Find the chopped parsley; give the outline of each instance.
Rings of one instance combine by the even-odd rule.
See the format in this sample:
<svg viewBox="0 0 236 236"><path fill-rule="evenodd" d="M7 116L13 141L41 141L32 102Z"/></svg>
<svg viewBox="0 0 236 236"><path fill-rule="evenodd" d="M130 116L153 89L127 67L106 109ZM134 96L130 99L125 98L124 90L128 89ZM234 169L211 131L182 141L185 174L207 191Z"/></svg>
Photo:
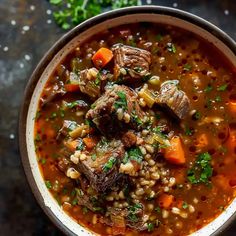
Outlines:
<svg viewBox="0 0 236 236"><path fill-rule="evenodd" d="M211 175L212 177L213 169L210 163L211 161L211 156L207 151L206 153L202 153L198 155L196 160L193 166L187 173L187 177L189 181L193 184L198 184L203 183L209 186L210 180Z"/></svg>
<svg viewBox="0 0 236 236"><path fill-rule="evenodd" d="M187 209L188 207L188 206L187 202L183 202L182 207L183 209Z"/></svg>
<svg viewBox="0 0 236 236"><path fill-rule="evenodd" d="M193 116L195 120L199 120L201 117L201 113L198 111L196 111Z"/></svg>
<svg viewBox="0 0 236 236"><path fill-rule="evenodd" d="M127 155L128 153L128 158L129 160L133 160L139 163L141 163L143 159L143 156L139 148L137 147L133 148L132 148L128 150Z"/></svg>
<svg viewBox="0 0 236 236"><path fill-rule="evenodd" d="M148 224L147 222L147 228L148 232L152 232L154 229L154 224L149 222Z"/></svg>
<svg viewBox="0 0 236 236"><path fill-rule="evenodd" d="M161 208L159 207L157 207L154 209L157 213L161 213Z"/></svg>
<svg viewBox="0 0 236 236"><path fill-rule="evenodd" d="M50 116L50 119L55 119L57 117L57 113L56 112L52 112Z"/></svg>
<svg viewBox="0 0 236 236"><path fill-rule="evenodd" d="M187 136L191 136L193 133L191 129L187 126L185 128L185 133Z"/></svg>
<svg viewBox="0 0 236 236"><path fill-rule="evenodd" d="M72 204L73 206L77 205L78 201L78 199L76 197L74 200L73 198Z"/></svg>
<svg viewBox="0 0 236 236"><path fill-rule="evenodd" d="M159 135L161 138L166 139L167 139L167 136L166 135L162 133L161 128L160 126L155 126L157 127L153 128L153 132Z"/></svg>
<svg viewBox="0 0 236 236"><path fill-rule="evenodd" d="M215 99L216 102L221 102L222 100L221 96L219 95L217 95Z"/></svg>
<svg viewBox="0 0 236 236"><path fill-rule="evenodd" d="M92 154L91 158L94 162L95 161L97 157L96 154Z"/></svg>
<svg viewBox="0 0 236 236"><path fill-rule="evenodd" d="M41 112L39 111L37 111L35 116L34 119L34 120L38 120L40 118L41 114Z"/></svg>
<svg viewBox="0 0 236 236"><path fill-rule="evenodd" d="M76 148L76 150L79 150L80 151L84 149L84 144L82 139L79 139L79 142Z"/></svg>
<svg viewBox="0 0 236 236"><path fill-rule="evenodd" d="M163 38L164 37L160 34L159 33L156 37L156 39L158 42L162 40Z"/></svg>
<svg viewBox="0 0 236 236"><path fill-rule="evenodd" d="M210 85L208 85L204 90L204 92L209 92L213 90L213 87Z"/></svg>
<svg viewBox="0 0 236 236"><path fill-rule="evenodd" d="M83 214L89 213L88 212L88 208L84 206L82 209Z"/></svg>
<svg viewBox="0 0 236 236"><path fill-rule="evenodd" d="M66 107L71 109L79 106L80 107L86 107L87 106L87 102L86 104L83 100L77 100L72 102L66 103Z"/></svg>
<svg viewBox="0 0 236 236"><path fill-rule="evenodd" d="M53 14L55 20L58 25L64 29L67 30L89 18L97 15L101 13L102 13L102 7L110 8L115 9L130 6L138 5L142 2L138 0L121 0L117 1L109 0L98 0L100 1L94 0L87 1L77 0L66 0L68 1L60 0L50 0L50 3L54 5L56 10Z"/></svg>
<svg viewBox="0 0 236 236"><path fill-rule="evenodd" d="M131 114L131 117L134 122L139 126L140 126L144 123L142 121L138 116L135 111L134 109Z"/></svg>
<svg viewBox="0 0 236 236"><path fill-rule="evenodd" d="M46 164L46 159L42 158L40 161L42 165Z"/></svg>
<svg viewBox="0 0 236 236"><path fill-rule="evenodd" d="M104 172L107 172L112 169L112 168L116 162L116 158L112 156L112 158L111 156L105 165L104 165L102 169L103 169Z"/></svg>
<svg viewBox="0 0 236 236"><path fill-rule="evenodd" d="M174 44L172 43L167 43L167 49L169 52L176 53L176 48Z"/></svg>
<svg viewBox="0 0 236 236"><path fill-rule="evenodd" d="M47 181L46 179L45 184L48 189L51 189L52 187L52 185L50 181L48 179Z"/></svg>
<svg viewBox="0 0 236 236"><path fill-rule="evenodd" d="M36 133L35 137L34 141L35 139L35 142L37 142L41 141L41 138L39 133Z"/></svg>
<svg viewBox="0 0 236 236"><path fill-rule="evenodd" d="M192 69L192 65L191 65L187 63L183 66L183 67L185 71L190 71Z"/></svg>
<svg viewBox="0 0 236 236"><path fill-rule="evenodd" d="M217 88L217 91L225 91L227 89L228 85L229 84L225 84Z"/></svg>
<svg viewBox="0 0 236 236"><path fill-rule="evenodd" d="M142 209L142 205L139 203L134 204L133 206L129 206L128 209L128 217L127 215L128 220L135 223L138 222L139 218L138 218L137 214L140 208L141 209Z"/></svg>
<svg viewBox="0 0 236 236"><path fill-rule="evenodd" d="M117 94L119 98L116 102L115 100L114 106L116 110L120 108L124 109L122 110L127 110L127 105L126 94L124 92L120 91L118 91Z"/></svg>
<svg viewBox="0 0 236 236"><path fill-rule="evenodd" d="M213 108L212 107L212 100L208 98L206 101L206 107L209 109Z"/></svg>

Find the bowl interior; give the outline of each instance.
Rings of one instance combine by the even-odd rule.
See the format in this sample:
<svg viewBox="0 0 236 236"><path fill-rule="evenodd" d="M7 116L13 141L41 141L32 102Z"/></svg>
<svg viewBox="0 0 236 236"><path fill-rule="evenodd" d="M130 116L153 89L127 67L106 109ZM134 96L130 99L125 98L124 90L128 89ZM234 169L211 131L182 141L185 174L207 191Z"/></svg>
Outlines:
<svg viewBox="0 0 236 236"><path fill-rule="evenodd" d="M136 12L119 16L107 17L100 18L101 22L88 28L82 32L79 32L79 26L73 30L73 34L77 36L68 41L68 37L60 40L61 49L52 55L53 59L48 63L46 67L39 65L31 80L35 80L36 86L28 86L29 100L29 106L26 107L27 114L24 129L19 132L25 132L25 139L21 145L25 150L25 154L23 158L24 165L28 179L36 197L45 211L56 224L63 229L64 232L74 235L86 236L94 234L81 226L74 221L61 209L51 195L46 187L37 162L34 145L34 119L36 112L40 95L47 80L50 74L65 56L82 43L93 35L108 28L124 24L138 22L152 22L176 26L192 32L216 46L236 68L236 57L234 52L219 39L205 29L195 24L191 23L188 18L180 17L186 14L176 11L176 15L159 12L160 13L140 13ZM197 236L214 234L233 214L236 209L236 198L222 214L209 224L193 234Z"/></svg>

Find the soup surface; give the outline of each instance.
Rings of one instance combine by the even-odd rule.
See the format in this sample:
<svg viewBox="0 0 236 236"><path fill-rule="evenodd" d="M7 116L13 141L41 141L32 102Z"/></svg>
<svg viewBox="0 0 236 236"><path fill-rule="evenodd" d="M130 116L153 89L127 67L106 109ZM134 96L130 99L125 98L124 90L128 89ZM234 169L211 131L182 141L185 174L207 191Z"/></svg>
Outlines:
<svg viewBox="0 0 236 236"><path fill-rule="evenodd" d="M171 26L140 23L116 27L100 33L79 46L59 64L48 80L41 95L35 120L35 146L39 164L47 187L62 209L80 224L101 235L127 235L131 236L142 235L186 235L199 229L217 217L229 204L235 196L236 178L235 174L236 164L236 80L235 70L215 48L193 34Z"/></svg>

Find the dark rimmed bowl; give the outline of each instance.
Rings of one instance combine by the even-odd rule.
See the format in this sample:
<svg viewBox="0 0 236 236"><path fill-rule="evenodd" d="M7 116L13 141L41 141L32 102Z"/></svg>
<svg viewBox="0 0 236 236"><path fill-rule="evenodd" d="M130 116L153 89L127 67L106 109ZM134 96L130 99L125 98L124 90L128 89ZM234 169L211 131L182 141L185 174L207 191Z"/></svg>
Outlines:
<svg viewBox="0 0 236 236"><path fill-rule="evenodd" d="M101 31L118 25L137 22L154 22L163 24L167 24L179 27L196 34L209 42L219 49L222 53L232 64L236 69L236 44L229 36L212 24L192 14L179 10L165 7L151 6L142 6L138 7L130 7L112 11L102 14L90 19L79 25L70 31L58 41L54 45L47 53L40 62L33 73L26 87L23 102L21 109L19 124L19 139L21 156L24 168L28 181L35 196L41 207L57 227L61 229L66 235L77 235L82 236L95 235L93 233L78 224L63 211L58 205L45 186L44 181L39 169L35 152L34 143L34 119L36 112L40 95L49 75L65 56L78 45L91 36ZM210 223L193 234L194 236L219 235L236 217L236 200L235 198L223 213Z"/></svg>

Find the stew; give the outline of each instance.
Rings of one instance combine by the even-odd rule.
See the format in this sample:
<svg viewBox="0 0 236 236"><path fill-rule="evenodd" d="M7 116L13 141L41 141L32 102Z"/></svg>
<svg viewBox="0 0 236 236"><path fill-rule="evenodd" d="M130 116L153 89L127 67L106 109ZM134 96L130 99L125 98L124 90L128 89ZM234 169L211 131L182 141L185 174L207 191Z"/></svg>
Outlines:
<svg viewBox="0 0 236 236"><path fill-rule="evenodd" d="M41 95L35 120L35 146L39 164L47 187L62 209L80 224L101 235L185 235L194 232L213 220L228 206L236 194L236 179L235 175L236 163L236 71L218 50L207 42L193 34L171 26L140 23L121 26L109 29L91 38L73 50L57 67L48 80Z"/></svg>

